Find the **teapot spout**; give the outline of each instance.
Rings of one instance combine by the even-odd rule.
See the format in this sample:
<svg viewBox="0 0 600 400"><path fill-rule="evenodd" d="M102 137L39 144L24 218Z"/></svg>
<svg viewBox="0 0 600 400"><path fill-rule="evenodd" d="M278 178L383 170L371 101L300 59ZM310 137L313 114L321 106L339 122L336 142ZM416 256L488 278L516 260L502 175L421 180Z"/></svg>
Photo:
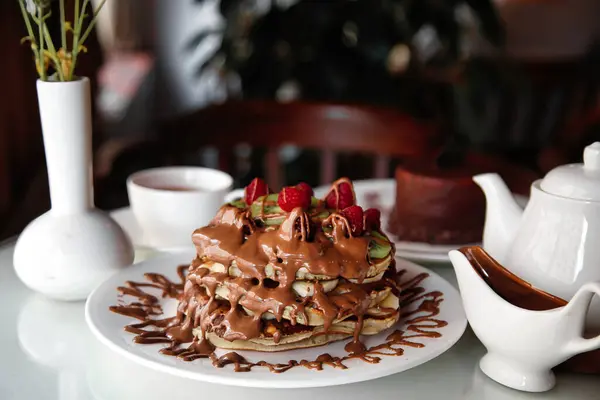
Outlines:
<svg viewBox="0 0 600 400"><path fill-rule="evenodd" d="M494 258L501 263L505 262L508 249L520 224L523 211L516 202L512 194L500 176L495 173L484 174L476 175L473 180L483 191L485 195L487 204L483 240L483 247Z"/></svg>

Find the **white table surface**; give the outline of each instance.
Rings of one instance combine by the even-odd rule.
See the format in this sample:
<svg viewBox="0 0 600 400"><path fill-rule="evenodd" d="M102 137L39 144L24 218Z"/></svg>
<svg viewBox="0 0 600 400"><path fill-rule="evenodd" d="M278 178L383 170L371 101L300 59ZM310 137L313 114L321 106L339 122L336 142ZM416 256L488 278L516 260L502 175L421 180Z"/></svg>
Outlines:
<svg viewBox="0 0 600 400"><path fill-rule="evenodd" d="M5 243L0 250L0 400L41 400L46 399L79 400L96 399L109 400L162 399L265 399L290 400L303 399L406 399L447 400L462 399L485 400L518 399L600 399L600 377L559 373L556 389L544 394L521 393L504 387L490 380L481 373L477 365L479 359L484 353L484 348L469 329L454 347L439 357L412 370L373 381L329 388L286 390L245 389L215 385L173 377L138 365L108 350L94 338L84 322L84 303L60 303L49 301L25 288L15 275L12 265L13 243ZM450 266L432 266L433 270L456 285L456 280ZM39 261L43 263L43 253Z"/></svg>

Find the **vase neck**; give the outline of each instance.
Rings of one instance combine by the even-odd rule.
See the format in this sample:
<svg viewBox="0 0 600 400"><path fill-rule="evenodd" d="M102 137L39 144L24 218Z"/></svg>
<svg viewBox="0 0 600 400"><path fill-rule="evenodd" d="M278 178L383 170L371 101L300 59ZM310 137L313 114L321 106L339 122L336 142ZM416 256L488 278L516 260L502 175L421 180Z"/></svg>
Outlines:
<svg viewBox="0 0 600 400"><path fill-rule="evenodd" d="M72 82L48 82L38 81L37 87L40 112L49 182L50 193L53 213L70 214L87 211L93 207L91 136L92 132L90 84L88 78Z"/></svg>

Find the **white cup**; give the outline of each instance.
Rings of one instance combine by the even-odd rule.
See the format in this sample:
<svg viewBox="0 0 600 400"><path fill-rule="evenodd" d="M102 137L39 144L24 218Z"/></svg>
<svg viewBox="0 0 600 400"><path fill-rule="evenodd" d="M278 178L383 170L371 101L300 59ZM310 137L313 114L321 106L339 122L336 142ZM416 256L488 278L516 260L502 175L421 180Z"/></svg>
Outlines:
<svg viewBox="0 0 600 400"><path fill-rule="evenodd" d="M192 247L191 236L194 230L208 224L225 201L226 196L232 188L233 178L226 173L213 169L198 167L166 167L140 171L130 176L127 181L127 187L130 204L135 217L150 245L161 249Z"/></svg>

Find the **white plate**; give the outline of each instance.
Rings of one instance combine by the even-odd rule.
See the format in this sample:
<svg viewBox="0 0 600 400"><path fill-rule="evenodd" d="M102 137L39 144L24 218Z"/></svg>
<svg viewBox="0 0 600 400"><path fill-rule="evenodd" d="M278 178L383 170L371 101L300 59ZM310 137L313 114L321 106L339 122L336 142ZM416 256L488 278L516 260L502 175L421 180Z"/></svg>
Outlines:
<svg viewBox="0 0 600 400"><path fill-rule="evenodd" d="M409 277L425 271L431 275L421 285L428 291L438 290L444 293L444 299L440 305L440 314L435 318L447 321L448 325L438 330L443 336L439 338L421 338L412 340L425 344L423 348L406 347L404 356L383 356L379 364L369 364L356 359L344 362L348 370L325 367L322 372L299 367L280 374L274 374L263 368L256 368L246 373L237 373L229 366L220 369L213 367L208 358L188 362L160 354L161 345L142 345L133 343L133 335L124 331L123 327L134 320L111 312L109 306L117 304L117 288L127 280L144 281L143 275L147 272L158 272L176 280L176 266L188 262L193 257L192 253L168 253L136 265L112 277L93 292L86 303L86 320L93 334L103 343L113 350L147 367L186 378L215 383L246 387L291 388L332 386L375 379L412 368L439 356L457 342L464 332L467 322L459 294L456 289L438 275L408 261L398 260L398 267L408 270ZM321 347L276 353L238 352L251 361L286 362L291 359L313 359L326 352L334 356L342 356L348 354L343 350L346 340ZM365 345L372 346L384 342L389 330L378 335L366 338ZM175 301L170 299L162 302L166 316L174 315L176 307ZM402 320L395 328L402 329Z"/></svg>
<svg viewBox="0 0 600 400"><path fill-rule="evenodd" d="M374 179L354 182L355 191L358 204L366 208L372 207L379 208L382 213L382 228L387 227L388 216L395 204L395 179ZM423 243L396 241L396 254L400 257L419 262L449 263L448 252L461 247L471 245L466 243L459 245L438 245ZM130 208L124 208L110 213L116 222L123 227L133 242L135 247L139 249L152 249L152 248L132 213ZM315 187L315 196L324 197L330 186ZM227 196L228 200L243 195L243 190L237 188ZM524 196L515 195L517 202L523 207L527 204L528 198ZM192 248L191 242L189 248L162 248L154 250L169 251L184 251ZM386 233L394 240L394 235Z"/></svg>

